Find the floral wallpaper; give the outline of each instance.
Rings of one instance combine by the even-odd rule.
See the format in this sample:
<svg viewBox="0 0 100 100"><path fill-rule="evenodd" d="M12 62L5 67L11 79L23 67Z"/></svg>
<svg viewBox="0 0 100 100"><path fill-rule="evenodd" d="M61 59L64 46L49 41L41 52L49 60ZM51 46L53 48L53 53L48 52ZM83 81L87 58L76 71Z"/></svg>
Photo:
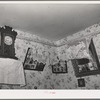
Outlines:
<svg viewBox="0 0 100 100"><path fill-rule="evenodd" d="M16 57L22 62L24 62L25 56L28 48L30 47L33 49L33 53L36 54L36 57L40 57L40 59L39 60L46 63L46 64L43 71L25 70L24 71L25 75L26 85L22 87L17 85L8 85L0 84L0 89L100 89L100 74L96 75L87 76L81 77L85 79L85 87L78 87L78 83L77 79L80 79L75 76L75 74L74 69L71 62L71 59L78 58L87 57L85 58L90 58L89 52L88 51L88 47L90 42L91 36L81 39L83 40L78 40L74 42L71 42L67 44L68 38L69 40L73 39L72 40L78 36L86 35L87 33L92 35L92 32L99 31L100 29L100 24L96 24L88 28L83 31L77 33L77 35L73 35L68 37L65 39L60 40L55 43L53 41L51 46L51 44L51 42L50 41L50 45L41 43L44 41L41 41L35 37L35 41L36 40L41 42L29 41L24 39L18 38L16 39L15 44L15 49ZM51 66L59 61L60 60L62 60L67 61L67 65L68 73L57 74L53 73L52 72L52 68ZM93 37L95 46L98 54L98 58L100 59L100 35L99 33L94 36ZM31 35L27 36L25 34L21 34L24 36L29 38L27 39L31 38ZM53 43L54 45L56 44L56 46L53 46L52 47ZM21 32L19 35L18 37L20 37ZM66 43L63 45L62 44L64 43ZM58 45L59 45L58 47L57 46ZM36 59L35 57L34 59Z"/></svg>

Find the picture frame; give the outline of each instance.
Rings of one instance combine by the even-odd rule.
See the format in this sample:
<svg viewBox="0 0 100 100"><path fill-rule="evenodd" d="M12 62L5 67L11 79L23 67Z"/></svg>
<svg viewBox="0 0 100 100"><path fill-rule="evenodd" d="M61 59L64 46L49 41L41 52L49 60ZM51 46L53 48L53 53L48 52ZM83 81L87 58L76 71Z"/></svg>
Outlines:
<svg viewBox="0 0 100 100"><path fill-rule="evenodd" d="M89 51L89 53L91 57L91 59L86 58L76 59L72 59L71 61L74 68L75 73L76 77L80 77L92 75L100 74L100 65L96 50L93 42L93 40L92 38L89 45L89 49L88 47Z"/></svg>
<svg viewBox="0 0 100 100"><path fill-rule="evenodd" d="M25 70L32 70L39 71L43 71L44 68L46 64L42 63L43 62L38 62L38 60L34 60L32 53L32 48L28 48L25 59L23 65Z"/></svg>
<svg viewBox="0 0 100 100"><path fill-rule="evenodd" d="M85 87L85 82L84 78L80 78L82 79L78 79L78 87Z"/></svg>
<svg viewBox="0 0 100 100"><path fill-rule="evenodd" d="M68 73L67 65L67 61L59 61L59 62L53 65L52 66L52 72L55 73L59 74L64 73Z"/></svg>
<svg viewBox="0 0 100 100"><path fill-rule="evenodd" d="M0 33L0 47L1 47L1 31ZM0 49L1 49L1 48L0 48Z"/></svg>

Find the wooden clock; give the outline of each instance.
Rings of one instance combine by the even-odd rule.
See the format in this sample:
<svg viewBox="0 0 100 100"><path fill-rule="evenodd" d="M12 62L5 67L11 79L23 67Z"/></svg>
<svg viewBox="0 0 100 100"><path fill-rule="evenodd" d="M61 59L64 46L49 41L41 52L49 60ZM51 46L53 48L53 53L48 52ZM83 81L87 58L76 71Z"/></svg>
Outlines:
<svg viewBox="0 0 100 100"><path fill-rule="evenodd" d="M13 29L12 31L12 27L6 26L5 27L1 27L0 30L0 57L9 58L17 59L17 57L15 57L15 50L14 45L17 33L17 31L16 33Z"/></svg>

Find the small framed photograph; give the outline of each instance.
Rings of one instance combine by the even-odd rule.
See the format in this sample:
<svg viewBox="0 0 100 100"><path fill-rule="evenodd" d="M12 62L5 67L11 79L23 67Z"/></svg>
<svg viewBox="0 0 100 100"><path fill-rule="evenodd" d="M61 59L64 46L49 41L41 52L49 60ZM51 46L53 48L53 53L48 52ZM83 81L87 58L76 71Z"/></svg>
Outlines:
<svg viewBox="0 0 100 100"><path fill-rule="evenodd" d="M28 48L24 62L24 65L23 63L24 67L25 70L30 70L43 71L44 68L46 64L42 63L43 62L38 62L38 60L34 60L33 54L32 53L33 49L32 48Z"/></svg>
<svg viewBox="0 0 100 100"><path fill-rule="evenodd" d="M85 81L82 77L82 79L78 79L78 87L85 87Z"/></svg>
<svg viewBox="0 0 100 100"><path fill-rule="evenodd" d="M68 72L67 67L67 61L59 61L59 62L53 65L52 66L52 72L55 73L67 73Z"/></svg>

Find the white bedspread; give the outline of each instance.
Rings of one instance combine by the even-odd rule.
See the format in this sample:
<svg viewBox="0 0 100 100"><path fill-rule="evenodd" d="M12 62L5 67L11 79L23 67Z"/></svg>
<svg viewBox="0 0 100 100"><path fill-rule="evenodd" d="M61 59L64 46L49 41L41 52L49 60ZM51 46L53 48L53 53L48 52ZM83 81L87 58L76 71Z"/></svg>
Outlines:
<svg viewBox="0 0 100 100"><path fill-rule="evenodd" d="M7 58L0 58L0 83L9 84L18 84L22 86L26 85L25 84L25 79L23 67L22 62L21 62L18 60L11 59Z"/></svg>

